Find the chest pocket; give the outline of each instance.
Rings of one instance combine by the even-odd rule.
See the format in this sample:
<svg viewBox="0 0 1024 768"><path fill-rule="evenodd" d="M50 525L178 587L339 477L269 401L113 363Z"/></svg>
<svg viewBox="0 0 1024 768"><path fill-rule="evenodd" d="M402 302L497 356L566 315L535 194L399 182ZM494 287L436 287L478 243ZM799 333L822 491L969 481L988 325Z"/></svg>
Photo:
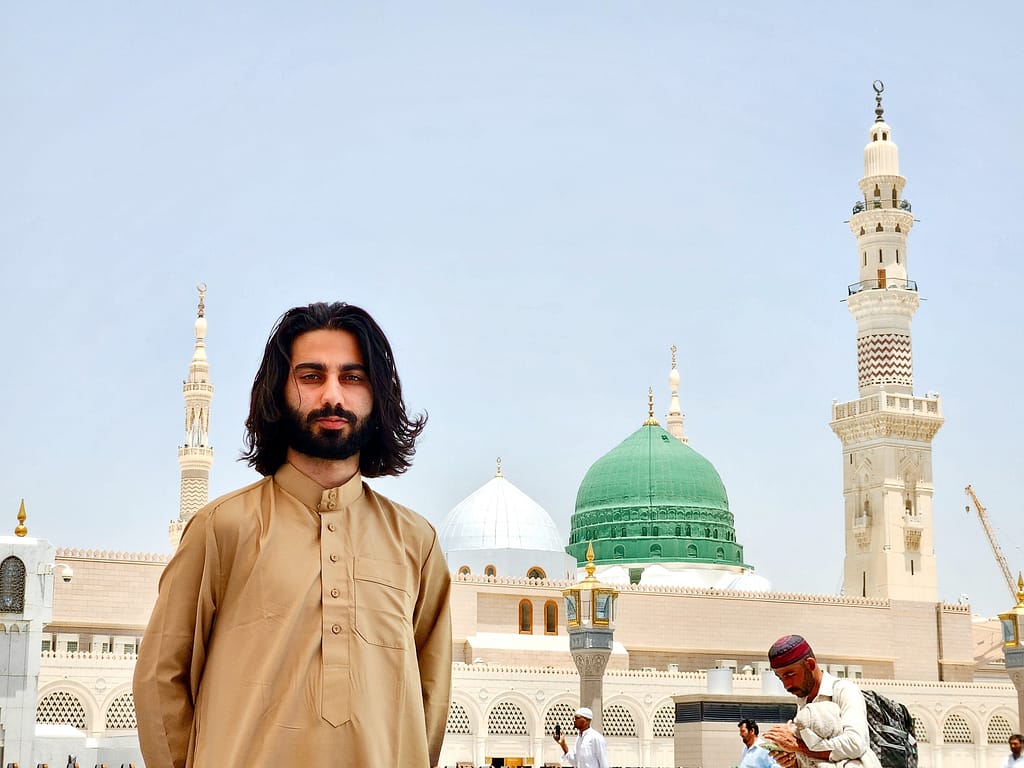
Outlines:
<svg viewBox="0 0 1024 768"><path fill-rule="evenodd" d="M368 644L404 650L412 646L412 598L406 590L406 568L403 564L366 558L357 558L354 563L355 609L355 630Z"/></svg>

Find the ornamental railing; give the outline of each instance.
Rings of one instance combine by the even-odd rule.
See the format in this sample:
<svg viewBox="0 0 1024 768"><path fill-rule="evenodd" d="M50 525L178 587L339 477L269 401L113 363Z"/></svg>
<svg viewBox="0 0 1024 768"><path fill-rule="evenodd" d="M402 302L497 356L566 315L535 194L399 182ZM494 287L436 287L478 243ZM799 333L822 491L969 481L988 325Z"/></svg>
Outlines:
<svg viewBox="0 0 1024 768"><path fill-rule="evenodd" d="M897 200L894 206L891 200L887 200L883 198L876 198L869 201L859 200L852 206L852 213L857 214L870 209L896 208L909 213L913 211L910 201L906 199Z"/></svg>
<svg viewBox="0 0 1024 768"><path fill-rule="evenodd" d="M866 280L856 283L848 285L848 295L853 295L866 290L907 290L917 292L918 288L915 281L904 279L886 277Z"/></svg>

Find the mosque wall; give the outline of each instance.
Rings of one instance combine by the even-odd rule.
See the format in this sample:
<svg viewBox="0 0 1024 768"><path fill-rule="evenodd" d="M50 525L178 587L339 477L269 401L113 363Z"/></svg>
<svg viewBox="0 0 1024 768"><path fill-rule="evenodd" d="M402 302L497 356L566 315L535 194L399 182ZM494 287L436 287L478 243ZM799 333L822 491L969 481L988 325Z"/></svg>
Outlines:
<svg viewBox="0 0 1024 768"><path fill-rule="evenodd" d="M156 599L158 582L168 559L166 555L153 555L101 552L90 550L57 549L56 562L71 566L74 572L72 580L68 583L59 578L54 578L54 624L83 627L117 627L141 631L145 628Z"/></svg>

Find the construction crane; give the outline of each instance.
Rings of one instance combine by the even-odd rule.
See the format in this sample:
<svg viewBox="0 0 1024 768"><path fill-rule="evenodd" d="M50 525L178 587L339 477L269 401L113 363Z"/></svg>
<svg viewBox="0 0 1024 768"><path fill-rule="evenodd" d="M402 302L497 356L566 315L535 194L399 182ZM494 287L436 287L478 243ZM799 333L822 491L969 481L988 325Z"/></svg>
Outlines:
<svg viewBox="0 0 1024 768"><path fill-rule="evenodd" d="M1006 560L988 520L985 507L981 504L973 490L971 485L967 485L965 491L972 500L988 539L1007 586L1014 600L1018 599L1018 585L1012 576ZM971 506L967 505L964 510L969 514Z"/></svg>

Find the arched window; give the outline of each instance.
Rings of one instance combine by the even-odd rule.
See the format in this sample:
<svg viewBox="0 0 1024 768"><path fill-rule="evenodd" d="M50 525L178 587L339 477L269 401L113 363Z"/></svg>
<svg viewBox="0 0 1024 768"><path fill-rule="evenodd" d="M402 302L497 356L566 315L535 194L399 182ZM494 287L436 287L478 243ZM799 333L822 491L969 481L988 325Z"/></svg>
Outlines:
<svg viewBox="0 0 1024 768"><path fill-rule="evenodd" d="M24 610L24 604L26 569L24 564L18 557L9 556L0 563L0 612L19 613Z"/></svg>
<svg viewBox="0 0 1024 768"><path fill-rule="evenodd" d="M624 547L620 545L616 545L613 550L613 557L616 559L624 559Z"/></svg>
<svg viewBox="0 0 1024 768"><path fill-rule="evenodd" d="M685 528L685 535L689 537L693 534L692 533L691 525L687 524Z"/></svg>
<svg viewBox="0 0 1024 768"><path fill-rule="evenodd" d="M621 537L626 537L627 535L627 531L626 527L622 527L621 530Z"/></svg>
<svg viewBox="0 0 1024 768"><path fill-rule="evenodd" d="M467 576L471 574L471 568L467 565L462 565L458 571L459 575Z"/></svg>
<svg viewBox="0 0 1024 768"><path fill-rule="evenodd" d="M642 536L646 537L648 534L648 530L647 526L642 526L641 533Z"/></svg>
<svg viewBox="0 0 1024 768"><path fill-rule="evenodd" d="M653 526L652 529L652 536L656 537L659 536L659 527L657 526Z"/></svg>
<svg viewBox="0 0 1024 768"><path fill-rule="evenodd" d="M716 550L716 558L721 560L725 558L725 553L724 548L720 547L719 546Z"/></svg>
<svg viewBox="0 0 1024 768"><path fill-rule="evenodd" d="M552 600L547 600L544 605L544 627L545 635L558 635L558 607L556 602Z"/></svg>
<svg viewBox="0 0 1024 768"><path fill-rule="evenodd" d="M878 223L876 227L876 232L882 232L885 230L884 229L881 223Z"/></svg>
<svg viewBox="0 0 1024 768"><path fill-rule="evenodd" d="M893 185L891 199L892 197L892 207L895 208L898 206L897 189Z"/></svg>
<svg viewBox="0 0 1024 768"><path fill-rule="evenodd" d="M656 558L660 558L662 554L662 548L660 544L652 544L650 548L650 556Z"/></svg>
<svg viewBox="0 0 1024 768"><path fill-rule="evenodd" d="M519 634L532 634L533 628L533 614L532 603L528 600L524 599L519 602Z"/></svg>
<svg viewBox="0 0 1024 768"><path fill-rule="evenodd" d="M692 544L687 546L687 557L696 557L698 553L696 545Z"/></svg>
<svg viewBox="0 0 1024 768"><path fill-rule="evenodd" d="M681 526L676 526L675 529L675 536L677 537L681 536Z"/></svg>
<svg viewBox="0 0 1024 768"><path fill-rule="evenodd" d="M528 570L527 574L527 578L534 579L545 579L546 575L545 571L539 567L533 567Z"/></svg>
<svg viewBox="0 0 1024 768"><path fill-rule="evenodd" d="M496 576L496 569L494 565L487 565L484 569L484 575L490 577Z"/></svg>

